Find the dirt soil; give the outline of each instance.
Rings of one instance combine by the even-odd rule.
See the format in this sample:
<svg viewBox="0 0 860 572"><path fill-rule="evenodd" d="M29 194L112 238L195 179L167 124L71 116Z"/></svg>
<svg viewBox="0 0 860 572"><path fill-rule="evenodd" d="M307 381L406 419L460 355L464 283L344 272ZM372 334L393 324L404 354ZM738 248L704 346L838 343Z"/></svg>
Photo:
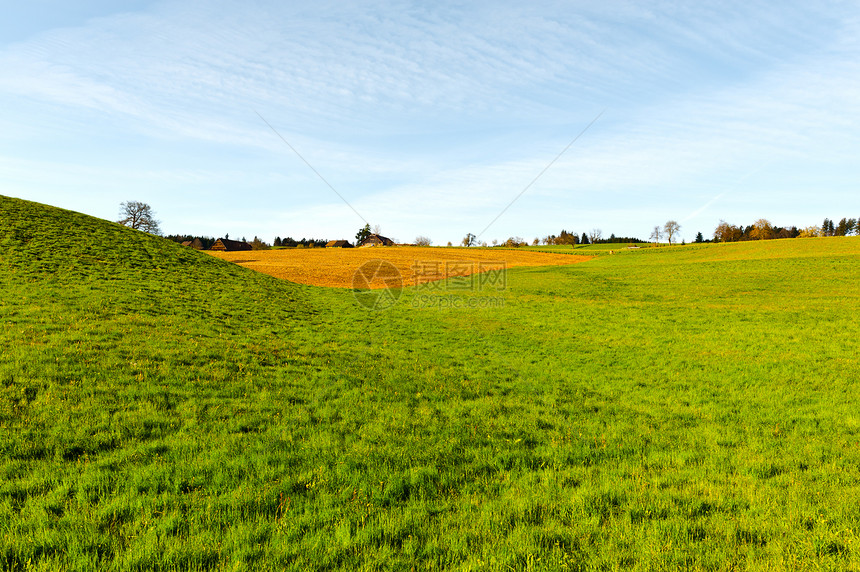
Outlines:
<svg viewBox="0 0 860 572"><path fill-rule="evenodd" d="M463 277L521 266L550 266L576 264L592 258L587 256L495 249L478 249L395 246L391 247L282 249L230 252L206 251L211 255L266 274L298 283L331 287L354 288L377 288L415 285L456 277Z"/></svg>

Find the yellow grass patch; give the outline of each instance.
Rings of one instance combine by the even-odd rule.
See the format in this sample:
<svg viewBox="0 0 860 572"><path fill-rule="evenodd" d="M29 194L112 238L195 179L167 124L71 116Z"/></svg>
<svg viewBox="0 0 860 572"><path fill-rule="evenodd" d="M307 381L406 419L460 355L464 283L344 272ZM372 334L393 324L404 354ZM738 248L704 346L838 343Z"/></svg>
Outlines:
<svg viewBox="0 0 860 572"><path fill-rule="evenodd" d="M353 288L357 270L362 269L361 276L371 278L364 264L381 259L393 265L397 272L387 265L381 265L381 272L372 272L379 277L359 285L380 288L391 285L390 280L398 271L404 286L452 277L519 266L550 266L574 264L592 258L587 256L495 249L438 248L426 247L372 247L368 248L322 248L219 252L207 251L211 255L272 276L298 283L322 286Z"/></svg>

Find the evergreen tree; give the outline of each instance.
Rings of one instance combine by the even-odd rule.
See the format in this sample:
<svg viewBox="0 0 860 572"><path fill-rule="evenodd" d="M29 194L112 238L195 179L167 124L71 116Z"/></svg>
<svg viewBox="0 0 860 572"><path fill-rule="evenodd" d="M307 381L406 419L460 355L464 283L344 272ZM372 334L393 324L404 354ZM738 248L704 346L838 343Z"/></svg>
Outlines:
<svg viewBox="0 0 860 572"><path fill-rule="evenodd" d="M580 239L580 244L590 244L589 240L586 234L584 233L583 233Z"/></svg>
<svg viewBox="0 0 860 572"><path fill-rule="evenodd" d="M360 229L356 235L356 244L359 245L365 239L370 236L371 232L370 225L366 224L363 228Z"/></svg>
<svg viewBox="0 0 860 572"><path fill-rule="evenodd" d="M698 232L696 236L695 241L697 243L701 243L705 241L701 232Z"/></svg>

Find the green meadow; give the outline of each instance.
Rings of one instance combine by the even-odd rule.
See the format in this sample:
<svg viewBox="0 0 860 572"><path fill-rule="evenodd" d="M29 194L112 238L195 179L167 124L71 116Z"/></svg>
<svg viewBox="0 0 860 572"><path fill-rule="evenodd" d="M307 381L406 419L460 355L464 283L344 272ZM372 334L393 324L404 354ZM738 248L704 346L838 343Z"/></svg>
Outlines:
<svg viewBox="0 0 860 572"><path fill-rule="evenodd" d="M624 249L571 266L508 269L505 287L435 292L406 289L395 306L375 313L357 304L351 291L302 286L264 276L167 241L92 217L0 196L0 570L860 570L860 236Z"/></svg>

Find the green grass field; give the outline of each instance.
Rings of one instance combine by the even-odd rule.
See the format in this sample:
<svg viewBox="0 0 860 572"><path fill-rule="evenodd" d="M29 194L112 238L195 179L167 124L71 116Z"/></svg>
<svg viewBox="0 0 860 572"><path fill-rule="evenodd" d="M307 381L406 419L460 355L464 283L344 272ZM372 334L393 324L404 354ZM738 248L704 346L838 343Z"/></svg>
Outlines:
<svg viewBox="0 0 860 572"><path fill-rule="evenodd" d="M355 302L351 291L300 286L252 272L184 247L95 218L0 196L0 570L679 570L860 570L860 320L860 237L695 245L628 251L565 267L511 269L505 290L444 292L434 299L411 289L387 312L369 312Z"/></svg>

